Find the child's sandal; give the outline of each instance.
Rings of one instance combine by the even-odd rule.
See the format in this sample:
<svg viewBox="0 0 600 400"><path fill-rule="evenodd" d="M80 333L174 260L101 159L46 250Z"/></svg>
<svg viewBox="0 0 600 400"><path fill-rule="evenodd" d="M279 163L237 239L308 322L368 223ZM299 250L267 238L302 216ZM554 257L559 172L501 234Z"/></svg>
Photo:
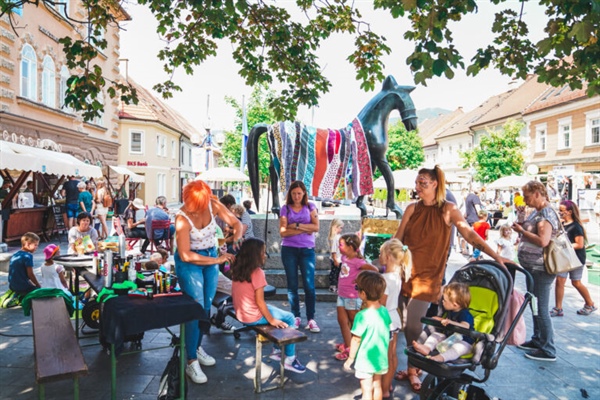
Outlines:
<svg viewBox="0 0 600 400"><path fill-rule="evenodd" d="M336 345L335 348L337 352L343 352L349 349L343 344L345 343L340 343Z"/></svg>
<svg viewBox="0 0 600 400"><path fill-rule="evenodd" d="M342 352L336 354L335 357L338 361L346 361L349 357L349 352L346 350Z"/></svg>

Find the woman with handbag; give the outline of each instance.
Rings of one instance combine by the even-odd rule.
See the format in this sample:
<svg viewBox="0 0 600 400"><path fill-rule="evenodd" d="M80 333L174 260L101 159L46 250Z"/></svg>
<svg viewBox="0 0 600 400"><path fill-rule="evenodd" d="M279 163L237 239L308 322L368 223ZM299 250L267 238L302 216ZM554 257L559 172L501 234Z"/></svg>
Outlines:
<svg viewBox="0 0 600 400"><path fill-rule="evenodd" d="M533 334L530 340L517 347L526 351L525 358L541 361L556 361L556 350L553 337L554 333L549 311L550 291L556 275L547 273L544 264L544 248L548 246L552 238L558 234L560 221L557 214L550 205L547 195L546 188L541 182L531 181L522 187L525 204L533 209L525 221L525 206L517 206L518 214L517 223L513 224L513 230L519 234L521 239L518 248L518 256L519 262L533 277L534 288L526 288L537 298L538 306L538 314L533 316Z"/></svg>
<svg viewBox="0 0 600 400"><path fill-rule="evenodd" d="M585 243L587 239L585 230L581 221L578 207L573 201L565 200L559 204L559 213L563 222L564 227L576 253L578 258L582 265L575 269L568 272L557 274L557 278L555 288L555 306L550 313L551 317L560 317L564 315L562 307L562 303L564 296L564 290L567 277L570 277L572 285L579 293L583 297L585 304L583 308L577 311L577 314L586 316L597 310L588 290L581 281L584 266L586 262L586 258Z"/></svg>

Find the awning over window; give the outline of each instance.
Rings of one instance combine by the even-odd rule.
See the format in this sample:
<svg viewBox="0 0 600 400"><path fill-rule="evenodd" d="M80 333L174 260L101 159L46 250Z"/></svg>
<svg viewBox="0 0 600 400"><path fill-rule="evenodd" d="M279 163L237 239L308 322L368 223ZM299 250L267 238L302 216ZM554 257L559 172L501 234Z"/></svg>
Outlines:
<svg viewBox="0 0 600 400"><path fill-rule="evenodd" d="M50 174L63 175L73 175L82 177L95 178L102 177L102 171L100 167L87 164L68 154L0 140L0 169L18 170L38 172Z"/></svg>
<svg viewBox="0 0 600 400"><path fill-rule="evenodd" d="M128 175L131 182L145 182L145 177L136 173L132 171L127 168L119 166L110 166L111 169L117 173L121 175Z"/></svg>

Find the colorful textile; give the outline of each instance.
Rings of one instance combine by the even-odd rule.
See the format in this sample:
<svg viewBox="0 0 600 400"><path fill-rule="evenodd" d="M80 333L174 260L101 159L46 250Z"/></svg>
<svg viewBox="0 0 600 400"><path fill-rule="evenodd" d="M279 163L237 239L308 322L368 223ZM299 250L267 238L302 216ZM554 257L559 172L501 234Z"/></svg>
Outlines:
<svg viewBox="0 0 600 400"><path fill-rule="evenodd" d="M320 129L304 125L299 122L292 123L288 121L275 123L269 129L267 136L271 152L271 159L276 172L276 178L279 182L281 191L285 193L292 181L299 180L305 184L310 195L318 199L332 199L342 193L354 198L373 193L371 162L366 138L359 119L355 120L345 128L340 130ZM349 193L350 186L353 190Z"/></svg>

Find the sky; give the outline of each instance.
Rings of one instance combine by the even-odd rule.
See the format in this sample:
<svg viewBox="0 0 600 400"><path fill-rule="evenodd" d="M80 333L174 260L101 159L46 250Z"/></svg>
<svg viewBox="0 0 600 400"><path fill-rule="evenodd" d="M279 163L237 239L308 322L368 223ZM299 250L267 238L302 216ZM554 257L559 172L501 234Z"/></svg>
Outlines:
<svg viewBox="0 0 600 400"><path fill-rule="evenodd" d="M417 109L440 108L451 110L462 107L465 112L472 110L489 97L507 91L512 79L493 70L484 71L476 77L467 77L464 71L457 70L454 79L436 78L428 81L427 86L416 85L405 61L413 45L401 37L410 26L406 19L394 19L387 13L370 9L372 1L358 0L354 2L361 11L364 19L371 22L374 30L386 37L392 54L384 58L384 74L394 76L400 85L417 86L411 95ZM193 76L188 75L182 70L177 71L173 80L183 88L183 92L177 92L166 103L180 113L201 133L208 127L214 130L231 130L235 123L235 110L224 102L225 96L230 96L242 101L242 96L249 97L251 90L238 74L239 68L231 56L232 44L221 42L217 56L208 60L195 69ZM324 74L332 83L329 93L323 94L314 110L301 108L296 119L308 124L321 127L341 128L350 122L362 108L379 90L364 92L355 78L354 68L345 60L352 51L353 37L345 35L336 35L327 40L318 52ZM133 20L122 24L121 39L121 58L129 61L121 63L121 72L148 89L168 78L156 56L158 52L165 44L156 33L156 22L152 14L144 7L126 2L124 6ZM467 62L474 54L477 48L486 46L491 40L492 36L490 27L493 21L494 6L487 1L479 1L479 12L452 25L455 44ZM525 20L530 26L530 40L539 40L542 36L546 18L538 5L525 2ZM520 1L509 1L502 5L519 9ZM290 0L275 2L279 5L290 4Z"/></svg>

